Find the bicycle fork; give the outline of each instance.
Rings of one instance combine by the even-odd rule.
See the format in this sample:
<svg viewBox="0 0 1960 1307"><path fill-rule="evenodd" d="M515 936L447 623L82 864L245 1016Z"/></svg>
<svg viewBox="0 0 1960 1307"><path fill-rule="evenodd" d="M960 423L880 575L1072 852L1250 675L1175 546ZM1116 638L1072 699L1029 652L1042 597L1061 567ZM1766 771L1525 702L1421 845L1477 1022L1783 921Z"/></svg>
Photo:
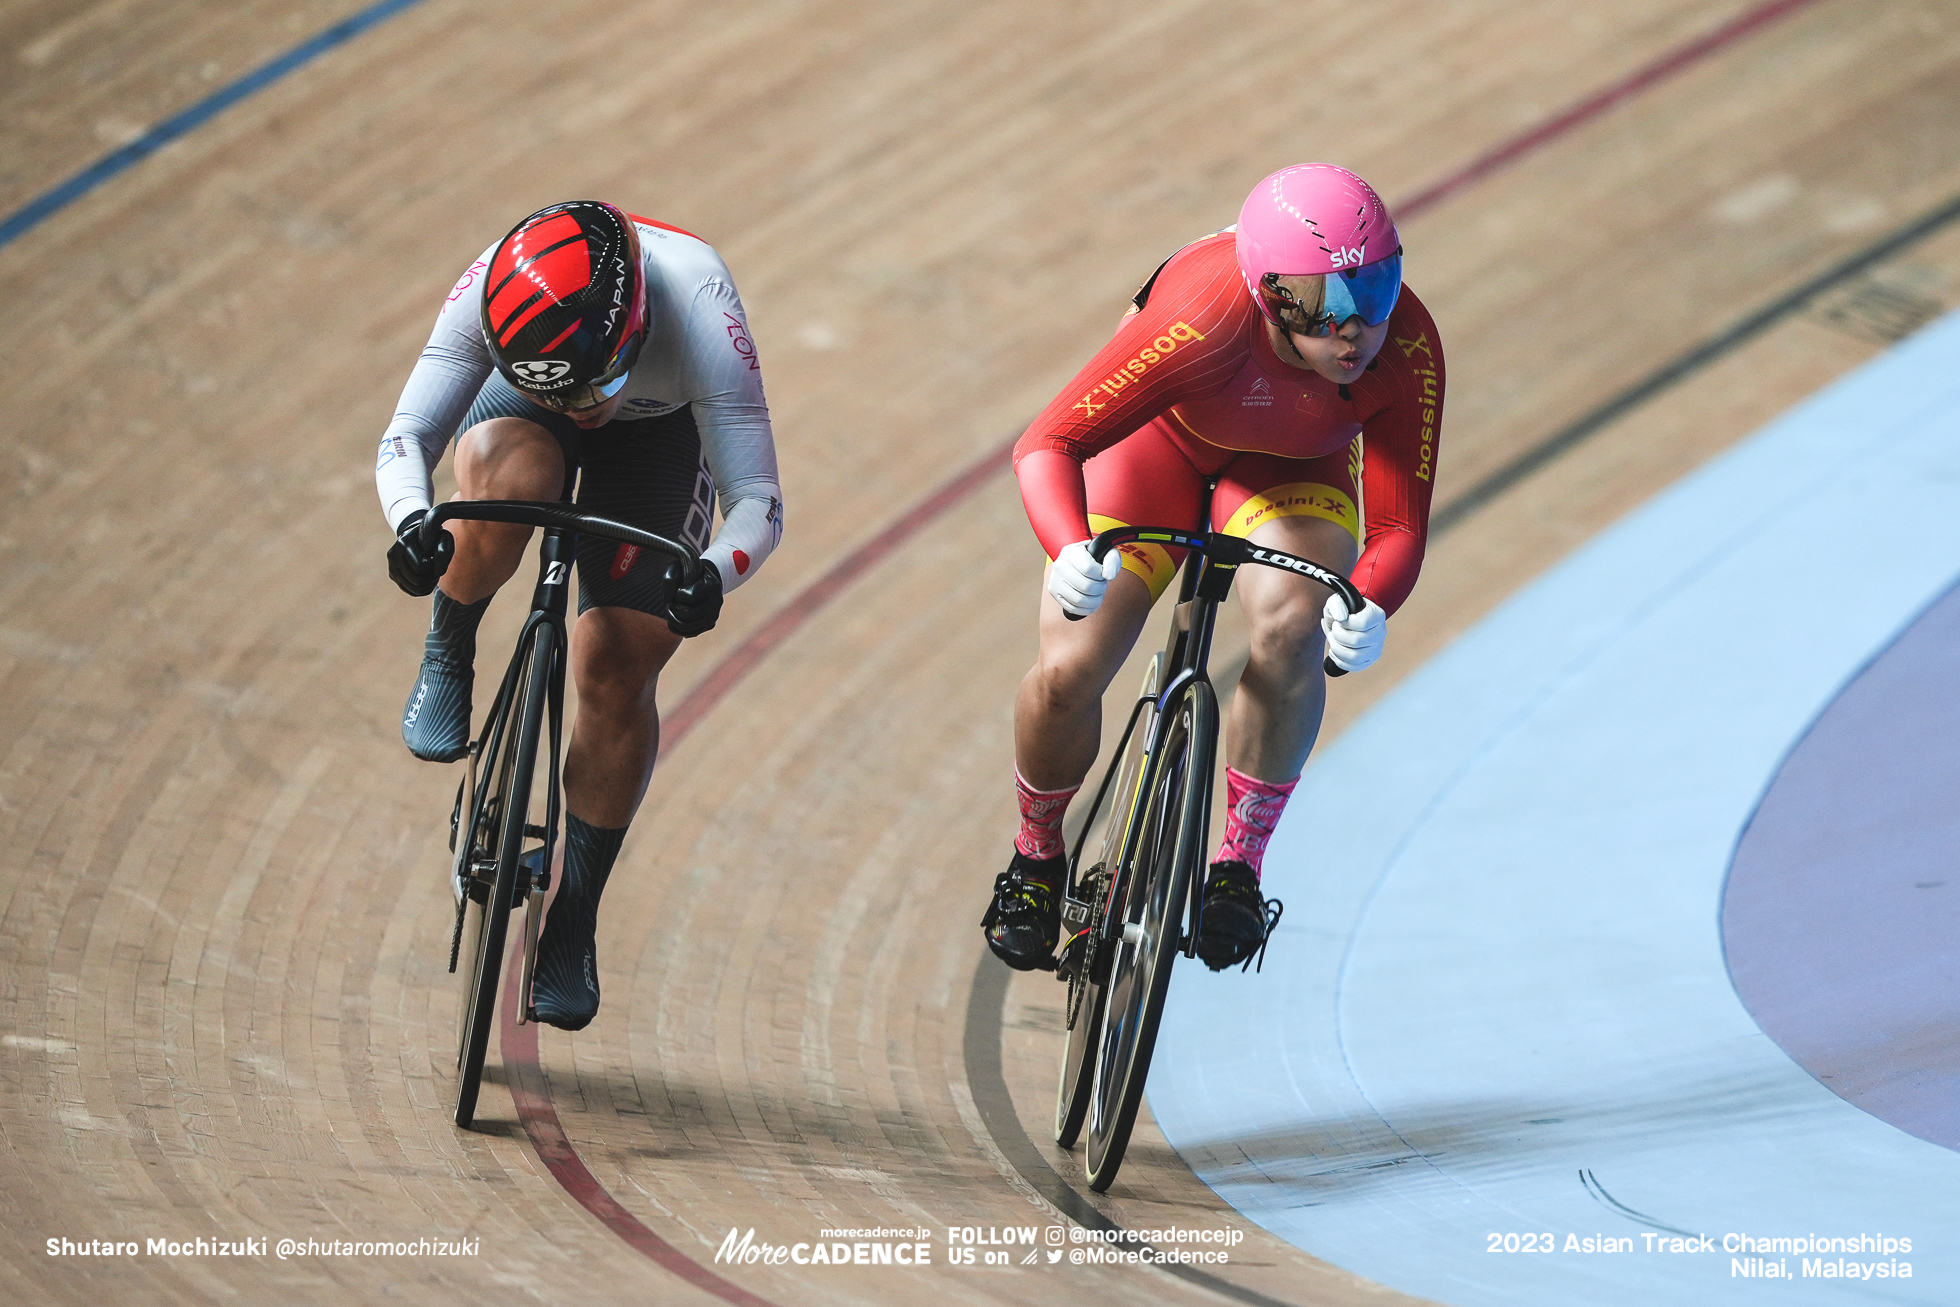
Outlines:
<svg viewBox="0 0 1960 1307"><path fill-rule="evenodd" d="M560 817L561 740L567 637L566 617L570 575L576 555L576 535L556 529L546 529L541 550L541 573L533 596L533 621L548 629L539 636L554 641L547 682L548 780L546 791L546 817L541 831L542 847L523 860L532 877L527 893L523 932L523 950L517 1021L519 1025L536 1020L532 997L538 940L545 896L549 887Z"/></svg>

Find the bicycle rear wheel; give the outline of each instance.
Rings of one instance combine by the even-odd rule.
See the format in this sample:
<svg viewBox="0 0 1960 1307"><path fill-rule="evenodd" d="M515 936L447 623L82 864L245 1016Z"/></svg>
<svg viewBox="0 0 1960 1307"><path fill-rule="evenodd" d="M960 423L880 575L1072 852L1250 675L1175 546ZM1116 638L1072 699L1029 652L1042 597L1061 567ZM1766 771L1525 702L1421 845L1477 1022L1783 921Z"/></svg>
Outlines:
<svg viewBox="0 0 1960 1307"><path fill-rule="evenodd" d="M457 837L469 841L462 857L465 923L462 937L473 962L460 1010L455 1124L466 1129L472 1127L502 973L509 917L520 890L521 860L556 641L551 628L541 622L530 629L531 642L510 695L501 699L506 717L486 725L483 738L492 756L482 759L484 780L472 798L468 824Z"/></svg>
<svg viewBox="0 0 1960 1307"><path fill-rule="evenodd" d="M1144 809L1134 866L1124 891L1109 909L1122 926L1110 970L1088 1114L1089 1139L1085 1169L1092 1191L1106 1192L1119 1170L1139 1108L1196 871L1202 865L1208 833L1210 792L1217 734L1217 708L1210 685L1196 680L1181 691L1163 720L1144 777Z"/></svg>
<svg viewBox="0 0 1960 1307"><path fill-rule="evenodd" d="M1067 1036L1057 1092L1055 1139L1064 1148L1074 1147L1087 1113L1104 1010L1104 982L1108 974L1108 948L1097 949L1111 878L1124 863L1125 843L1137 802L1147 743L1156 714L1153 704L1132 707L1133 718L1122 751L1112 761L1100 793L1103 801L1080 837L1078 863L1097 850L1097 860L1070 891L1080 901L1090 904L1087 936L1064 951L1064 965L1069 969L1067 998L1064 1014ZM1141 700L1159 692L1164 655L1160 652L1150 661L1139 694Z"/></svg>

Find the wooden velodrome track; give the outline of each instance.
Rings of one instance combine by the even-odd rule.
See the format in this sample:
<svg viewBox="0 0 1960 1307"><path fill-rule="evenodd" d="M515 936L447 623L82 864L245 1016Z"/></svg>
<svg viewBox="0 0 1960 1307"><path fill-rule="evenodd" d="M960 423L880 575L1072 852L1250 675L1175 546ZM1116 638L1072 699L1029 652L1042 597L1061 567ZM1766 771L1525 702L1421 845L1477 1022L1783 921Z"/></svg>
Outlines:
<svg viewBox="0 0 1960 1307"><path fill-rule="evenodd" d="M1047 1145L1060 987L994 969L974 927L1009 834L1009 698L1030 658L1039 557L1008 476L988 473L816 609L798 596L916 504L1004 443L1106 336L1133 285L1177 244L1229 221L1248 184L1281 163L1330 158L1366 173L1395 206L1455 177L1406 213L1409 273L1447 335L1452 383L1430 563L1379 668L1335 689L1330 733L1522 582L1644 497L1960 297L1960 10L1938 0L1569 4L854 3L473 5L427 0L257 93L0 249L6 432L0 599L0 1298L20 1301L524 1297L544 1301L1409 1302L1279 1243L1225 1209L1145 1124L1112 1195L1085 1200L1074 1160ZM806 616L668 749L608 894L599 940L606 1007L586 1033L543 1032L534 1084L592 1179L647 1236L634 1245L573 1201L495 1081L477 1134L448 1123L454 1003L442 845L455 772L412 762L395 733L427 614L386 582L370 452L443 294L483 244L542 203L590 194L701 232L727 256L748 302L776 421L789 509L785 547L668 675L670 705L784 608ZM9 212L359 6L18 1L0 14L0 211ZM1057 1206L1079 1221L1241 1227L1250 1235L1211 1282L1144 1269L945 1266L947 1226L1046 1225ZM731 1226L787 1243L832 1227L931 1227L934 1268L753 1268L697 1274ZM480 1239L463 1257L49 1257L47 1239ZM522 599L493 606L483 663L498 663ZM1819 536L1882 528L1817 509ZM1543 127L1481 176L1465 168Z"/></svg>

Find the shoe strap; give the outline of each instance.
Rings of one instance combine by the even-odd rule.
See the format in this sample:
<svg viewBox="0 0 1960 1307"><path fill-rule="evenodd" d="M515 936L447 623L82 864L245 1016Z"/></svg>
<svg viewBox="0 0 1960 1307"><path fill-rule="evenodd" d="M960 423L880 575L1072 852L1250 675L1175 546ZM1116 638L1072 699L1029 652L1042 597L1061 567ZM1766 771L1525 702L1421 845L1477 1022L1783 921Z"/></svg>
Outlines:
<svg viewBox="0 0 1960 1307"><path fill-rule="evenodd" d="M1263 961L1267 946L1283 914L1284 908L1283 902L1276 899L1262 899L1261 910L1265 918L1262 936L1256 955L1256 965L1254 969L1258 972L1263 972ZM1251 967L1254 963L1254 958L1248 958L1247 965Z"/></svg>

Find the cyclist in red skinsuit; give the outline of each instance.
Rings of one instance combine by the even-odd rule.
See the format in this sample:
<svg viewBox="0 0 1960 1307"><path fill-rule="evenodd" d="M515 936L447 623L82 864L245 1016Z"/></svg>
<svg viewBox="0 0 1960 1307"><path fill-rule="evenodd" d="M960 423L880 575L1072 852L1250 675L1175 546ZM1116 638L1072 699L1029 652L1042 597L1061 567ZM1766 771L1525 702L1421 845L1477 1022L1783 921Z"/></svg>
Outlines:
<svg viewBox="0 0 1960 1307"><path fill-rule="evenodd" d="M1414 292L1404 287L1387 327L1391 343L1351 383L1339 384L1280 360L1239 273L1230 231L1188 245L1165 264L1113 338L1029 427L1014 450L1015 466L1029 520L1050 557L1089 535L1089 511L1133 525L1194 525L1205 477L1222 477L1213 506L1214 529L1240 534L1236 511L1285 482L1319 483L1343 491L1341 499L1268 508L1263 516L1306 513L1326 517L1360 536L1359 503L1366 504L1365 546L1351 580L1388 613L1395 613L1413 589L1423 557L1444 382L1444 365L1434 323ZM1363 494L1357 502L1348 463L1359 436ZM1153 546L1129 545L1125 552L1140 560ZM1125 446L1115 460L1094 458L1121 443ZM1110 513L1119 504L1137 514ZM1159 594L1169 578L1152 581Z"/></svg>
<svg viewBox="0 0 1960 1307"><path fill-rule="evenodd" d="M1446 381L1436 324L1405 285L1385 320L1371 326L1358 314L1316 336L1260 311L1229 229L1183 248L1158 270L1112 339L1031 425L1015 449L1015 466L1028 516L1058 574L1076 544L1115 524L1196 527L1208 506L1212 529L1242 535L1347 573L1370 601L1373 646L1352 669L1371 663L1386 619L1412 591L1423 557ZM1015 854L985 920L990 947L1013 967L1043 966L1055 940L1063 810L1093 763L1100 736L1100 698L1180 563L1182 551L1131 543L1088 620L1065 621L1061 589L1042 595L1041 656L1022 684L1016 707L1017 790L1022 814ZM1248 957L1265 936L1266 906L1256 887L1263 848L1315 739L1324 702L1323 633L1354 639L1322 619L1329 591L1291 573L1242 568L1236 583L1252 634L1252 653L1227 717L1227 831L1206 887L1204 958L1216 968ZM1214 919L1231 926L1235 914L1211 909L1228 897L1241 903L1235 938L1212 939ZM1304 296L1317 294L1321 278L1288 277Z"/></svg>

